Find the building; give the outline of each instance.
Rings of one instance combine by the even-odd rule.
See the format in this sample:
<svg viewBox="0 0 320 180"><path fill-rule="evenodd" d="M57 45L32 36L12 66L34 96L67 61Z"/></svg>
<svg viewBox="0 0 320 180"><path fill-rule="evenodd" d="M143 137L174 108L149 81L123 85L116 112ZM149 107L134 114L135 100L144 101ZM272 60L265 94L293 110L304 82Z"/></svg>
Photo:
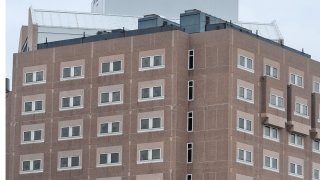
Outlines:
<svg viewBox="0 0 320 180"><path fill-rule="evenodd" d="M14 55L12 92L7 107L7 180L24 179L78 180L82 179L99 180L234 180L319 179L320 163L320 114L320 63L311 59L310 55L260 36L254 32L197 10L189 10L180 14L180 26L155 14L138 19L140 29L128 31L122 29L87 37L36 44L34 51L20 52Z"/></svg>

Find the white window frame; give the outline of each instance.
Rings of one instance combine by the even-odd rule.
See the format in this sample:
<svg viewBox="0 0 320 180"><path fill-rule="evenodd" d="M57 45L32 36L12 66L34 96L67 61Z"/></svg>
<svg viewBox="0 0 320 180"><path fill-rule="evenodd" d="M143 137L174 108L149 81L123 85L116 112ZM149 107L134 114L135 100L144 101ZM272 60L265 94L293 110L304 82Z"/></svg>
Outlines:
<svg viewBox="0 0 320 180"><path fill-rule="evenodd" d="M194 152L193 148L193 146L194 148L193 143L187 143L187 151L186 156L187 154L186 160L187 164L189 164L193 163L193 150ZM188 152L191 151L191 160L189 163L188 158ZM189 148L189 145L191 145L191 148Z"/></svg>
<svg viewBox="0 0 320 180"><path fill-rule="evenodd" d="M148 118L143 118L139 119L139 124L138 133L149 132L153 132L160 131L164 130L163 125L163 119L160 117L152 117ZM144 119L148 119L149 121L149 128L147 129L141 129L141 121ZM153 124L153 119L155 118L159 118L160 120L160 128L152 128Z"/></svg>
<svg viewBox="0 0 320 180"><path fill-rule="evenodd" d="M320 94L320 82L316 81L314 81L313 84L313 92L316 93ZM319 91L316 91L316 87L318 86Z"/></svg>
<svg viewBox="0 0 320 180"><path fill-rule="evenodd" d="M269 107L280 110L281 111L285 111L285 107L284 107L285 105L284 98L280 96L274 94L270 94L269 105ZM274 95L276 102L276 104L272 104L272 98ZM284 106L280 106L279 100L280 100L282 99L283 104L282 105Z"/></svg>
<svg viewBox="0 0 320 180"><path fill-rule="evenodd" d="M73 170L82 169L82 166L81 159L80 155L75 155L77 156L63 156L59 157L59 160L58 171ZM79 159L79 166L76 166L72 167L71 165L72 161L72 157L78 157ZM64 158L68 158L68 167L61 167L61 159Z"/></svg>
<svg viewBox="0 0 320 180"><path fill-rule="evenodd" d="M279 172L279 159L273 157L268 155L264 155L263 160L263 168L266 170L277 172ZM266 162L265 160L267 156L270 160L269 162L270 162L269 166L271 167L266 166ZM273 165L273 160L276 160L277 162L277 168L272 167Z"/></svg>
<svg viewBox="0 0 320 180"><path fill-rule="evenodd" d="M62 67L61 72L62 70L61 74L60 81L73 80L77 79L81 79L84 78L84 73L83 69L84 71L83 65L73 65L75 66L70 66ZM76 67L81 67L81 75L79 76L74 76L74 68ZM64 69L66 68L70 68L70 77L63 77L64 75Z"/></svg>
<svg viewBox="0 0 320 180"><path fill-rule="evenodd" d="M159 69L165 68L164 58L163 57L165 56L161 55L154 55L150 56L145 56L140 58L140 62L139 71L145 71ZM149 57L150 59L150 67L142 67L142 61L143 63L142 59L144 58L147 58ZM161 58L161 65L157 66L154 66L154 57L156 56L160 56Z"/></svg>
<svg viewBox="0 0 320 180"><path fill-rule="evenodd" d="M109 62L104 62L100 63L100 71L99 75L102 76L112 75L117 74L122 74L124 73L123 66L124 68L123 60L114 60ZM119 61L121 62L121 69L119 71L115 71L113 70L113 66L114 62L118 62ZM103 64L105 64L108 63L110 64L109 68L109 72L102 72L103 70Z"/></svg>
<svg viewBox="0 0 320 180"><path fill-rule="evenodd" d="M138 100L138 102L151 101L156 100L160 100L164 99L164 94L163 85L155 85L151 87L141 87L139 92L141 95L141 99ZM153 97L153 88L155 88L156 87L160 87L161 89L161 96L157 97ZM147 88L149 89L149 98L143 98L142 95L142 89L144 89Z"/></svg>
<svg viewBox="0 0 320 180"><path fill-rule="evenodd" d="M140 149L138 155L138 159L137 164L143 164L152 163L156 163L163 162L162 153L162 149L160 148L156 148L152 149ZM160 159L152 160L152 150L157 150L159 149L160 151ZM141 151L145 151L147 150L148 152L148 160L141 161L140 158L140 153Z"/></svg>
<svg viewBox="0 0 320 180"><path fill-rule="evenodd" d="M308 105L303 104L299 102L295 102L295 106L294 115L305 118L305 119L309 119L309 109ZM307 109L306 113L307 113L306 115L302 113L305 107L306 107L306 111ZM299 111L301 112L297 112L297 106L299 106Z"/></svg>
<svg viewBox="0 0 320 180"><path fill-rule="evenodd" d="M22 115L34 114L45 113L44 104L45 101L43 100L34 100L30 101L24 101L23 106L24 104L24 112L23 110ZM35 110L35 102L37 101L42 101L42 109L40 110ZM25 107L25 105L27 102L31 102L32 104L32 111L30 111L26 112Z"/></svg>
<svg viewBox="0 0 320 180"><path fill-rule="evenodd" d="M43 70L36 70L38 71L26 72L24 75L24 81L23 85L25 86L29 85L42 84L46 83L45 74L44 75L45 71ZM36 76L37 72L42 72L43 74L42 81L36 81ZM31 82L27 82L26 75L30 73L34 74L33 75L33 81Z"/></svg>
<svg viewBox="0 0 320 180"><path fill-rule="evenodd" d="M120 157L122 156L121 152L111 152L103 153L103 152L99 154L99 162L97 163L97 167L106 167L117 166L121 166L122 164L121 159ZM107 163L105 164L100 164L100 155L102 154L107 154ZM119 154L118 161L120 162L115 163L111 163L111 154Z"/></svg>
<svg viewBox="0 0 320 180"><path fill-rule="evenodd" d="M194 51L194 49L190 49L189 51L188 49L188 70L194 70L195 61L194 56L195 58ZM192 61L193 59L192 64L192 68L190 68L191 62L190 61L190 57L192 57ZM193 52L192 56L190 53L190 52Z"/></svg>
<svg viewBox="0 0 320 180"><path fill-rule="evenodd" d="M266 125L264 126L263 127L263 137L266 139L274 141L279 142L280 140L279 128L274 127ZM277 138L273 137L272 133L274 129L277 131L277 137L275 137ZM269 128L270 133L269 131L270 136L267 136L266 133L266 128Z"/></svg>
<svg viewBox="0 0 320 180"><path fill-rule="evenodd" d="M288 165L288 175L300 178L302 178L303 180L304 176L304 167L303 165L291 162L289 162ZM302 171L302 175L297 174L298 166L301 166ZM290 168L291 164L294 164L295 168L295 172L293 174L291 171L291 166Z"/></svg>
<svg viewBox="0 0 320 180"><path fill-rule="evenodd" d="M238 57L238 61L237 66L238 68L249 72L254 73L254 60L250 58L243 55L239 55ZM242 58L243 56L245 63L245 64L243 67L240 63L241 56ZM252 62L252 69L250 68L248 68L248 61L251 60Z"/></svg>
<svg viewBox="0 0 320 180"><path fill-rule="evenodd" d="M249 119L242 117L238 117L237 120L237 129L238 131L250 134L254 134L253 127L253 121ZM244 129L240 128L240 119L243 119L244 121ZM249 131L248 129L247 131L248 125L248 121L251 122L251 128L250 126L251 130Z"/></svg>
<svg viewBox="0 0 320 180"><path fill-rule="evenodd" d="M59 137L58 139L59 141L70 140L78 139L82 139L82 126L80 125L76 125L72 126L67 126L59 127L60 129ZM72 136L73 131L73 127L78 127L78 126L80 127L79 134L79 136ZM64 128L69 128L69 129L68 133L69 131L68 137L62 137L62 129Z"/></svg>
<svg viewBox="0 0 320 180"><path fill-rule="evenodd" d="M312 174L312 180L320 180L320 169L314 168L313 167ZM315 178L314 173L315 175L315 171L318 171L319 178Z"/></svg>
<svg viewBox="0 0 320 180"><path fill-rule="evenodd" d="M187 132L193 132L194 122L194 120L193 111L189 111L188 113L187 111ZM190 123L189 125L189 119L191 122L191 130L189 130L190 128L189 129L190 125L189 127Z"/></svg>
<svg viewBox="0 0 320 180"><path fill-rule="evenodd" d="M296 147L302 149L304 149L304 137L301 135L294 133L289 133L288 140L288 144L291 146ZM302 139L302 145L297 144L298 140L297 142L297 137L301 137ZM293 135L296 137L294 138L295 142L293 142L295 143L291 142L291 135Z"/></svg>
<svg viewBox="0 0 320 180"><path fill-rule="evenodd" d="M77 95L73 96L67 96L61 97L61 104L59 108L60 111L62 111L74 109L79 109L83 108L83 96L81 95ZM73 106L73 101L74 97L77 97L80 96L80 105L78 106ZM63 99L65 98L69 98L69 107L63 107Z"/></svg>
<svg viewBox="0 0 320 180"><path fill-rule="evenodd" d="M187 96L187 100L190 101L194 101L195 88L195 84L194 80L189 80L188 83L188 87L187 91L188 89L187 93L188 92ZM189 96L190 92L190 88L192 88L192 97L190 100ZM189 84L192 83L192 85Z"/></svg>
<svg viewBox="0 0 320 180"><path fill-rule="evenodd" d="M33 159L31 160L24 160L20 162L21 164L20 170L20 174L30 174L37 173L41 173L43 172L43 168L42 164L43 162L43 160L41 159ZM33 162L38 160L39 160L40 160L40 168L39 170L33 170ZM23 170L23 162L25 162L28 161L30 162L30 170L26 171ZM41 165L42 167L41 169Z"/></svg>
<svg viewBox="0 0 320 180"><path fill-rule="evenodd" d="M44 136L43 134L44 130L42 129L32 129L34 130L29 130L21 132L23 133L21 141L21 144L30 144L43 143L44 141ZM24 141L24 133L26 132L31 132L31 140L29 141ZM35 132L36 131L41 131L41 139L39 140L34 140Z"/></svg>
<svg viewBox="0 0 320 180"><path fill-rule="evenodd" d="M247 165L253 166L253 160L254 162L253 157L253 153L251 151L239 148L237 148L237 153L236 157L237 157L236 161L239 163ZM239 157L240 150L242 150L244 153L244 160L240 160ZM247 153L249 152L251 156L251 162L246 161L247 157Z"/></svg>
<svg viewBox="0 0 320 180"><path fill-rule="evenodd" d="M312 149L314 153L316 153L320 154L320 140L313 140L312 143ZM317 146L318 146L318 149L314 148Z"/></svg>
<svg viewBox="0 0 320 180"><path fill-rule="evenodd" d="M237 99L243 101L253 104L254 104L254 90L244 87L240 86L237 88ZM244 97L240 97L240 88L243 88L244 90ZM251 100L249 99L248 98L248 91L251 91L252 93L252 98Z"/></svg>
<svg viewBox="0 0 320 180"><path fill-rule="evenodd" d="M99 102L98 103L99 106L103 106L114 105L123 104L123 97L122 97L123 95L121 89L114 91L108 91L102 92L99 94L100 98ZM102 99L102 94L104 93L108 93L109 95L108 100L109 98L109 102L102 103L101 101ZM112 99L113 101L113 93L115 92L120 92L120 101L117 101L113 102Z"/></svg>
<svg viewBox="0 0 320 180"><path fill-rule="evenodd" d="M99 137L108 136L112 136L121 135L122 133L121 128L120 128L122 125L120 121L114 121L110 122L103 122L99 124L99 127L97 135ZM112 124L115 123L119 123L119 132L112 132ZM108 124L108 133L101 133L101 125L104 124Z"/></svg>
<svg viewBox="0 0 320 180"><path fill-rule="evenodd" d="M295 85L295 86L299 87L304 88L304 81L303 77L297 74L291 73L289 75L289 84ZM300 85L298 84L298 80L299 76L302 80L301 83L303 84ZM294 76L294 81L293 83L291 77Z"/></svg>
<svg viewBox="0 0 320 180"><path fill-rule="evenodd" d="M278 68L268 64L265 64L264 73L265 71L264 75L275 79L279 79L279 72ZM267 66L271 67L270 68L270 74L267 74ZM275 78L275 71L274 73L275 69L277 69L277 73Z"/></svg>

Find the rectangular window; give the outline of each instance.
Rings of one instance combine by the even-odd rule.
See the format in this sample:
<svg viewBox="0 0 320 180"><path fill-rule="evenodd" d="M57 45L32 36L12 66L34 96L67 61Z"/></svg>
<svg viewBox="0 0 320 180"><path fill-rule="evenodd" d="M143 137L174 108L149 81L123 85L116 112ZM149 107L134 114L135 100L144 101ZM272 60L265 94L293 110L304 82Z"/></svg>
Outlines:
<svg viewBox="0 0 320 180"><path fill-rule="evenodd" d="M273 94L271 94L270 97L270 107L272 107L283 110L284 108L284 98Z"/></svg>
<svg viewBox="0 0 320 180"><path fill-rule="evenodd" d="M320 141L318 140L313 140L313 152L320 153Z"/></svg>
<svg viewBox="0 0 320 180"><path fill-rule="evenodd" d="M295 106L295 115L306 117L308 117L308 106L304 104L298 103L296 103Z"/></svg>
<svg viewBox="0 0 320 180"><path fill-rule="evenodd" d="M27 84L31 84L44 82L44 71L36 71L32 72L29 72L25 73L25 83Z"/></svg>
<svg viewBox="0 0 320 180"><path fill-rule="evenodd" d="M120 122L106 122L101 124L100 125L100 135L106 135L119 134L120 132Z"/></svg>
<svg viewBox="0 0 320 180"><path fill-rule="evenodd" d="M278 128L273 127L269 126L264 126L264 138L272 140L279 141L279 132Z"/></svg>
<svg viewBox="0 0 320 180"><path fill-rule="evenodd" d="M188 132L192 132L193 130L193 111L191 111L187 113L187 130Z"/></svg>
<svg viewBox="0 0 320 180"><path fill-rule="evenodd" d="M294 147L304 148L303 137L303 136L298 134L292 133L289 135L289 145L296 146Z"/></svg>
<svg viewBox="0 0 320 180"><path fill-rule="evenodd" d="M270 170L274 171L278 171L278 159L268 156L264 156L264 168Z"/></svg>
<svg viewBox="0 0 320 180"><path fill-rule="evenodd" d="M162 87L160 86L154 86L156 87L152 87L142 88L141 91L141 98L144 99L156 99L163 98L162 93Z"/></svg>
<svg viewBox="0 0 320 180"><path fill-rule="evenodd" d="M313 180L320 180L320 174L319 176L320 170L318 169L313 169Z"/></svg>
<svg viewBox="0 0 320 180"><path fill-rule="evenodd" d="M116 104L121 103L121 91L115 91L113 92L105 92L101 93L101 99L100 103L103 104Z"/></svg>
<svg viewBox="0 0 320 180"><path fill-rule="evenodd" d="M22 162L22 169L21 169L24 173L27 172L31 172L29 173L36 172L42 172L41 165L42 161L41 163L41 160L35 159L37 160L26 160Z"/></svg>
<svg viewBox="0 0 320 180"><path fill-rule="evenodd" d="M60 133L61 131L60 138L63 139L77 139L81 137L81 127L79 126L75 126L71 127L62 127Z"/></svg>
<svg viewBox="0 0 320 180"><path fill-rule="evenodd" d="M111 165L120 164L120 153L116 152L112 153L108 153L100 154L99 159L99 164L102 165Z"/></svg>
<svg viewBox="0 0 320 180"><path fill-rule="evenodd" d="M193 50L189 50L188 53L188 70L193 70L194 68L194 50L192 49Z"/></svg>
<svg viewBox="0 0 320 180"><path fill-rule="evenodd" d="M81 103L81 96L75 96L71 97L64 97L60 100L62 100L61 107L62 105L62 109L67 108L80 108L82 106Z"/></svg>
<svg viewBox="0 0 320 180"><path fill-rule="evenodd" d="M43 142L42 135L42 130L34 130L30 131L27 131L23 132L23 143L36 143Z"/></svg>
<svg viewBox="0 0 320 180"><path fill-rule="evenodd" d="M278 79L278 69L275 67L268 65L266 65L265 68L265 75L270 76L268 77L272 77Z"/></svg>
<svg viewBox="0 0 320 180"><path fill-rule="evenodd" d="M163 129L161 125L161 118L159 117L155 117L151 118L144 118L140 119L140 131L148 131L161 130Z"/></svg>
<svg viewBox="0 0 320 180"><path fill-rule="evenodd" d="M149 149L145 150L140 150L139 153L139 158L140 162L148 162L146 163L151 162L159 162L161 159L161 150L159 149Z"/></svg>
<svg viewBox="0 0 320 180"><path fill-rule="evenodd" d="M252 133L252 121L248 119L243 118L239 117L241 118L238 118L238 128L236 128L240 131L248 133Z"/></svg>
<svg viewBox="0 0 320 180"><path fill-rule="evenodd" d="M122 72L122 61L113 61L111 62L102 63L101 66L101 73L104 74L113 74L117 73Z"/></svg>
<svg viewBox="0 0 320 180"><path fill-rule="evenodd" d="M192 174L187 174L186 176L186 180L192 180Z"/></svg>
<svg viewBox="0 0 320 180"><path fill-rule="evenodd" d="M73 66L71 67L64 67L62 71L62 78L65 79L74 78L78 78L82 77L82 66Z"/></svg>
<svg viewBox="0 0 320 180"><path fill-rule="evenodd" d="M238 68L240 68L246 70L250 72L254 72L253 69L254 71L253 66L253 60L247 57L240 55L239 57L238 64Z"/></svg>
<svg viewBox="0 0 320 180"><path fill-rule="evenodd" d="M60 169L79 169L80 165L80 157L78 156L71 156L67 157L64 157L60 158Z"/></svg>
<svg viewBox="0 0 320 180"><path fill-rule="evenodd" d="M314 82L314 88L313 88L315 93L320 93L320 82Z"/></svg>
<svg viewBox="0 0 320 180"><path fill-rule="evenodd" d="M250 89L242 87L239 87L238 92L238 98L246 101L252 102L253 100L253 91Z"/></svg>
<svg viewBox="0 0 320 180"><path fill-rule="evenodd" d="M187 163L192 163L193 157L193 143L187 143Z"/></svg>
<svg viewBox="0 0 320 180"><path fill-rule="evenodd" d="M253 164L252 159L252 152L242 149L238 149L237 156L237 161L240 163L248 164L252 165Z"/></svg>
<svg viewBox="0 0 320 180"><path fill-rule="evenodd" d="M194 99L194 82L195 81L191 80L189 81L188 82L188 101L193 101Z"/></svg>
<svg viewBox="0 0 320 180"><path fill-rule="evenodd" d="M43 110L43 101L39 100L35 100L37 101L33 101L25 102L24 105L24 111L25 113L29 113L33 112L34 113L39 112L43 112L44 108Z"/></svg>
<svg viewBox="0 0 320 180"><path fill-rule="evenodd" d="M289 163L289 175L297 176L299 177L303 177L303 166L299 164L293 163Z"/></svg>
<svg viewBox="0 0 320 180"><path fill-rule="evenodd" d="M158 55L154 55L156 56L152 56L142 57L141 60L141 68L139 69L140 71L143 70L154 69L163 68L164 66L164 64L162 56Z"/></svg>
<svg viewBox="0 0 320 180"><path fill-rule="evenodd" d="M290 82L289 80L290 84L297 86L302 87L303 87L303 77L296 74L290 74Z"/></svg>

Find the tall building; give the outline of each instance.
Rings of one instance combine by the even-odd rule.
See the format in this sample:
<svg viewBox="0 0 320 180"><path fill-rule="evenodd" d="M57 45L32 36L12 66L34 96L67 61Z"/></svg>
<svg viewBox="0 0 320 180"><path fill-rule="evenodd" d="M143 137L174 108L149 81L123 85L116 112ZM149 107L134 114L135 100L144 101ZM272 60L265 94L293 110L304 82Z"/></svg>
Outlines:
<svg viewBox="0 0 320 180"><path fill-rule="evenodd" d="M197 10L189 10L180 14L180 25L156 15L148 15L138 20L138 29L128 31L120 29L86 37L34 44L34 50L14 54L12 90L7 97L7 180L33 180L38 179L63 180L236 180L319 179L320 163L320 114L320 63L311 59L310 55L263 37L252 31Z"/></svg>

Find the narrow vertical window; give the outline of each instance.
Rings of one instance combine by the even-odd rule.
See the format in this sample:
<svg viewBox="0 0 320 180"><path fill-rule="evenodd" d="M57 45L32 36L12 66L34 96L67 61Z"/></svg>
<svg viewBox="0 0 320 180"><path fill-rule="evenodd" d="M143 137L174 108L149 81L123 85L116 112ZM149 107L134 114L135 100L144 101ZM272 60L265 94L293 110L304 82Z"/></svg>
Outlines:
<svg viewBox="0 0 320 180"><path fill-rule="evenodd" d="M194 49L190 50L188 52L188 70L193 70L194 68Z"/></svg>
<svg viewBox="0 0 320 180"><path fill-rule="evenodd" d="M193 143L187 143L187 163L192 163L193 149Z"/></svg>
<svg viewBox="0 0 320 180"><path fill-rule="evenodd" d="M192 180L192 174L187 174L186 176L186 180Z"/></svg>
<svg viewBox="0 0 320 180"><path fill-rule="evenodd" d="M188 132L192 132L193 130L193 111L191 111L187 113L187 130Z"/></svg>
<svg viewBox="0 0 320 180"><path fill-rule="evenodd" d="M188 100L190 101L194 100L194 82L195 81L191 80L189 81L188 82Z"/></svg>

